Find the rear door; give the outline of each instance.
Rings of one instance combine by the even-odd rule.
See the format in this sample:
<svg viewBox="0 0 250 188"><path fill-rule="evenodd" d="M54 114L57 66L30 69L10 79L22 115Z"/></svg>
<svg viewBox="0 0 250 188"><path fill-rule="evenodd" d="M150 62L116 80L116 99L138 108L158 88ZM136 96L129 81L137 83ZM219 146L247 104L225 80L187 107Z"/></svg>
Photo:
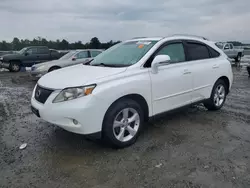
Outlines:
<svg viewBox="0 0 250 188"><path fill-rule="evenodd" d="M39 61L38 63L46 62L47 61L51 60L50 52L48 48L46 47L38 47L37 50L38 48L37 53L37 57Z"/></svg>
<svg viewBox="0 0 250 188"><path fill-rule="evenodd" d="M220 55L220 54L210 47L205 44L198 41L188 40L189 41L185 41L185 46L188 56L189 65L192 67L192 75L193 73L192 82L193 87L192 98L192 102L196 102L210 97L211 91L214 83L214 79L218 77L217 75L218 73L217 69L219 68L219 65L216 60Z"/></svg>
<svg viewBox="0 0 250 188"><path fill-rule="evenodd" d="M224 49L223 50L226 55L231 58L232 58L232 52L230 48L230 45L228 43L224 45Z"/></svg>

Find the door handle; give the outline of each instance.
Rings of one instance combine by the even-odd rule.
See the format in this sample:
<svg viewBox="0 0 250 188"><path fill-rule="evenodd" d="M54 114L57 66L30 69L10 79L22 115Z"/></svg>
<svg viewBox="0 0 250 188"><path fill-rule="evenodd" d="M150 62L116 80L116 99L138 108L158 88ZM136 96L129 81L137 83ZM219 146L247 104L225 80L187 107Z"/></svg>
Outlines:
<svg viewBox="0 0 250 188"><path fill-rule="evenodd" d="M214 64L212 68L214 69L219 68L219 65L215 64L215 66Z"/></svg>
<svg viewBox="0 0 250 188"><path fill-rule="evenodd" d="M184 69L184 70L183 74L186 75L187 74L191 74L191 73L188 69Z"/></svg>

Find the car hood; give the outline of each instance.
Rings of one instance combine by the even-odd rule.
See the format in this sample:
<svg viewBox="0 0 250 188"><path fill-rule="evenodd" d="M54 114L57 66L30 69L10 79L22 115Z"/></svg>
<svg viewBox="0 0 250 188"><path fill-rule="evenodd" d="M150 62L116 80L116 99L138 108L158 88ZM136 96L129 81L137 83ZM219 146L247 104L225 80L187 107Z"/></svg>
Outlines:
<svg viewBox="0 0 250 188"><path fill-rule="evenodd" d="M48 61L44 63L41 63L31 66L34 67L38 68L44 66L49 66L58 64L60 61L58 60L51 60L53 61ZM61 59L61 61L62 61L62 60Z"/></svg>
<svg viewBox="0 0 250 188"><path fill-rule="evenodd" d="M39 79L38 84L39 85L46 88L55 89L65 89L63 88L82 86L88 84L95 84L95 82L99 79L124 72L127 68L126 67L118 68L104 67L92 66L88 66L80 64L80 65L73 66L51 72L45 75Z"/></svg>
<svg viewBox="0 0 250 188"><path fill-rule="evenodd" d="M12 59L16 59L22 57L22 55L17 53L13 53L15 54L7 54L0 56L5 60Z"/></svg>

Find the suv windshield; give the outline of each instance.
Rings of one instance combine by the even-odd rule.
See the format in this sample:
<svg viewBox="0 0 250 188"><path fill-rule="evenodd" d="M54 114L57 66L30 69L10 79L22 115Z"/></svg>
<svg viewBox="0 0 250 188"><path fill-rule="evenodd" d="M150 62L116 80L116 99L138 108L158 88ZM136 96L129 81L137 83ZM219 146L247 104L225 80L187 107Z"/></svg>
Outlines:
<svg viewBox="0 0 250 188"><path fill-rule="evenodd" d="M22 54L28 49L26 48L24 48L19 51L16 53Z"/></svg>
<svg viewBox="0 0 250 188"><path fill-rule="evenodd" d="M71 51L69 52L60 58L60 60L66 60L72 57L76 52L77 51Z"/></svg>
<svg viewBox="0 0 250 188"><path fill-rule="evenodd" d="M218 48L223 49L224 43L217 42L219 43L215 43L215 44Z"/></svg>
<svg viewBox="0 0 250 188"><path fill-rule="evenodd" d="M128 42L120 43L114 46L103 52L99 55L95 57L96 58L92 61L91 65L96 66L100 65L104 66L119 67L123 67L132 65L136 63L157 43L157 41L130 41Z"/></svg>

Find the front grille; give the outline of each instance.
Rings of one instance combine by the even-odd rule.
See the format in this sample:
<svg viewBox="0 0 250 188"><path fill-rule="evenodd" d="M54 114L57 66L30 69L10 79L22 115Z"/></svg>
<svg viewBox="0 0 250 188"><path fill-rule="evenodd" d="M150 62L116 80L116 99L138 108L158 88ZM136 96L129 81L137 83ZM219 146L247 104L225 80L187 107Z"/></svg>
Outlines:
<svg viewBox="0 0 250 188"><path fill-rule="evenodd" d="M35 99L40 102L44 104L50 95L53 91L53 90L43 88L38 85L37 86L35 92Z"/></svg>

